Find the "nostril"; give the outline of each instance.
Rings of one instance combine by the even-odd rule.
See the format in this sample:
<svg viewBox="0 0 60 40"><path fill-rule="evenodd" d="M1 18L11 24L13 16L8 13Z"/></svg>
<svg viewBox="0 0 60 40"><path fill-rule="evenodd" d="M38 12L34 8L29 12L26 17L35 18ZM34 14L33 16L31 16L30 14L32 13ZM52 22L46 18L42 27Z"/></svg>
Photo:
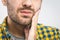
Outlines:
<svg viewBox="0 0 60 40"><path fill-rule="evenodd" d="M27 4L23 5L23 7L28 7L28 8L32 6L30 5L25 5Z"/></svg>
<svg viewBox="0 0 60 40"><path fill-rule="evenodd" d="M23 7L26 7L26 5L23 5Z"/></svg>

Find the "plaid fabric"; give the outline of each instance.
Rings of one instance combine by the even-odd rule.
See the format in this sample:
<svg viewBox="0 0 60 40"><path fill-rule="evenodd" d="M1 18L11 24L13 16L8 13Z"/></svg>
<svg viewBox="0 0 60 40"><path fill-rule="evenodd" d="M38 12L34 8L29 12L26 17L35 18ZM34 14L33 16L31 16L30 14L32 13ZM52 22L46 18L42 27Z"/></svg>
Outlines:
<svg viewBox="0 0 60 40"><path fill-rule="evenodd" d="M6 23L7 19L6 21L7 17L0 26L0 40L10 40L11 37L9 33L8 34L8 30L7 21Z"/></svg>
<svg viewBox="0 0 60 40"><path fill-rule="evenodd" d="M57 28L52 28L49 26L45 26L42 24L38 24L37 27L37 32L36 30L37 36L36 40L60 40L60 30L56 29ZM10 40L11 39L11 35L8 33L8 29L7 22L6 23L7 19L6 21L7 17L0 26L0 40Z"/></svg>
<svg viewBox="0 0 60 40"><path fill-rule="evenodd" d="M60 30L56 29L57 28L52 28L49 26L45 26L41 24L38 24L37 27L37 39L35 40L60 40Z"/></svg>

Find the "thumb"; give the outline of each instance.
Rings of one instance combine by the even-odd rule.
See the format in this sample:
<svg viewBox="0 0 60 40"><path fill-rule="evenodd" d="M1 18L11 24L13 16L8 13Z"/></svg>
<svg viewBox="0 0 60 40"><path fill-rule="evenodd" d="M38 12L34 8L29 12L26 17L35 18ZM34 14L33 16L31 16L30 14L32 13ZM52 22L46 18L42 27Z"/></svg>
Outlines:
<svg viewBox="0 0 60 40"><path fill-rule="evenodd" d="M28 40L29 30L28 29L24 29L25 36L25 40Z"/></svg>

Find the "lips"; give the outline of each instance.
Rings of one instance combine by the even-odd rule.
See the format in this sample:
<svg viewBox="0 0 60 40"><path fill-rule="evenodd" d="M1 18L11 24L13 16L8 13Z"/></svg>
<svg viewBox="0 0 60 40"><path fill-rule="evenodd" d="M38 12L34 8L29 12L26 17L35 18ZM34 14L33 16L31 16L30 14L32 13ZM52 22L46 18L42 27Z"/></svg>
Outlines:
<svg viewBox="0 0 60 40"><path fill-rule="evenodd" d="M32 12L29 10L21 10L20 12L24 14L30 14Z"/></svg>
<svg viewBox="0 0 60 40"><path fill-rule="evenodd" d="M28 10L20 10L21 15L26 16L30 16L32 13L32 11Z"/></svg>
<svg viewBox="0 0 60 40"><path fill-rule="evenodd" d="M28 11L21 11L21 13L23 13L28 14L32 12Z"/></svg>

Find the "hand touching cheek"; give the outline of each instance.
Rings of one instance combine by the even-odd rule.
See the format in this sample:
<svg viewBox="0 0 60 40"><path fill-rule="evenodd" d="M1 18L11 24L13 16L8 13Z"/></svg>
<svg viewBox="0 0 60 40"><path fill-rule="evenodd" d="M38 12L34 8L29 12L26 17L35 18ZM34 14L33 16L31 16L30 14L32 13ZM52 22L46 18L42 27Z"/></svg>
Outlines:
<svg viewBox="0 0 60 40"><path fill-rule="evenodd" d="M31 28L30 30L25 29L25 35L26 39L24 40L36 40L36 35L37 37L36 32L38 20L38 16L40 11L39 11L36 13L35 14L32 19L32 23Z"/></svg>

